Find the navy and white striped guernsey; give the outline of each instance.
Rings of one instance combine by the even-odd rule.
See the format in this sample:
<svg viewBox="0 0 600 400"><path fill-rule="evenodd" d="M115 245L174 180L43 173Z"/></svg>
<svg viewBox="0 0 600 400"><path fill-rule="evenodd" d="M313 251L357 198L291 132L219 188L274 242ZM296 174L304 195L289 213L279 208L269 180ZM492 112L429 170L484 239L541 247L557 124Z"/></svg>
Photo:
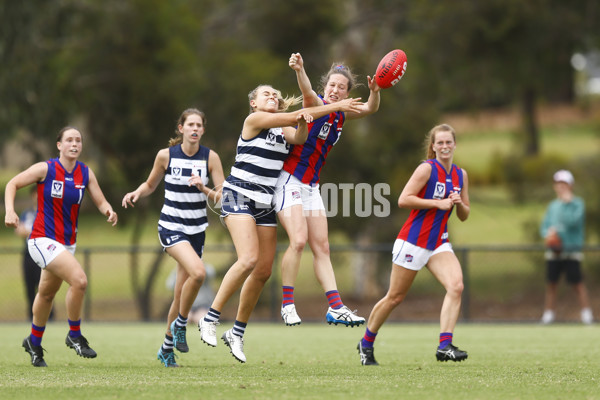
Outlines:
<svg viewBox="0 0 600 400"><path fill-rule="evenodd" d="M271 204L272 199L277 181L284 162L288 155L290 146L285 139L282 128L263 129L258 135L249 140L243 139L241 135L238 140L236 157L230 173L223 186L236 191L257 202L265 204Z"/></svg>
<svg viewBox="0 0 600 400"><path fill-rule="evenodd" d="M201 192L194 186L189 186L188 181L192 174L201 176L204 185L208 184L208 160L210 149L201 145L197 153L190 157L183 152L180 144L169 147L169 163L164 177L165 185L165 198L158 224L168 230L182 232L189 235L197 234L204 231L208 225L207 212L207 199L205 194Z"/></svg>

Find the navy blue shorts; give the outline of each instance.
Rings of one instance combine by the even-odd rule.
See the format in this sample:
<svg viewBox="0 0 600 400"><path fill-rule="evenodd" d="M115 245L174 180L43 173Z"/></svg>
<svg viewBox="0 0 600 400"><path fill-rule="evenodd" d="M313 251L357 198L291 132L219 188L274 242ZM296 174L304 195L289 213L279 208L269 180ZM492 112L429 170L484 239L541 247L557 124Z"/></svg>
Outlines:
<svg viewBox="0 0 600 400"><path fill-rule="evenodd" d="M257 226L277 226L276 215L273 205L269 204L260 203L253 200L236 191L229 188L225 187L222 193L221 218L222 219L229 215L236 214L243 214L251 216L255 221Z"/></svg>
<svg viewBox="0 0 600 400"><path fill-rule="evenodd" d="M205 231L192 235L188 235L184 233L177 231L172 231L165 228L159 225L158 228L158 232L159 240L164 249L171 247L181 242L189 242L193 248L201 259L203 254L203 249L205 242Z"/></svg>
<svg viewBox="0 0 600 400"><path fill-rule="evenodd" d="M554 283L558 282L561 274L565 273L567 282L571 284L577 284L583 281L583 275L581 269L581 265L580 261L571 259L548 260L547 265L547 278L548 282Z"/></svg>

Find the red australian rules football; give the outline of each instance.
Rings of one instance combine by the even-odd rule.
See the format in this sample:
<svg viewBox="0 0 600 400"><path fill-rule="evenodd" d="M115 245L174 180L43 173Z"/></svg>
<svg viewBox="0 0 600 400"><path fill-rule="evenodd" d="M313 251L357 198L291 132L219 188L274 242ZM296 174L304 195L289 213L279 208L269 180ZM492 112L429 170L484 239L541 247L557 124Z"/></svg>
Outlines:
<svg viewBox="0 0 600 400"><path fill-rule="evenodd" d="M405 73L407 66L407 57L403 50L396 49L389 52L380 61L375 74L375 79L378 86L383 89L391 87L398 83Z"/></svg>

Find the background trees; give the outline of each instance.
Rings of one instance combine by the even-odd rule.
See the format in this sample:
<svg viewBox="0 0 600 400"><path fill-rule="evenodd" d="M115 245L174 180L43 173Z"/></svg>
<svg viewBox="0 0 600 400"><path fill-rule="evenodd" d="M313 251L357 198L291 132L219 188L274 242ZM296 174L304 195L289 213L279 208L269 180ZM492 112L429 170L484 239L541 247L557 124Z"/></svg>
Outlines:
<svg viewBox="0 0 600 400"><path fill-rule="evenodd" d="M437 2L430 0L418 2L378 0L372 2L323 0L318 2L261 0L202 1L110 0L99 2L91 0L35 1L0 3L0 60L4 69L0 77L0 144L21 132L51 144L58 129L70 122L81 126L92 145L85 148L101 174L113 203L145 178L158 149L165 146L180 112L191 105L203 109L208 117L208 131L203 141L220 153L227 171L232 162L239 130L247 111L247 93L260 83L269 82L289 94L298 93L294 75L286 65L290 52L301 51L306 61L306 68L316 88L319 76L335 61L346 61L364 84L353 94L368 97L365 75L373 73L379 59L392 48L402 48L409 56L408 74L398 86L383 92L381 109L375 116L348 124L323 173L324 182L389 182L397 191L422 156L419 150L424 133L447 111L473 111L488 107L513 106L521 108L524 122L517 135L522 160L536 155L539 150L536 106L542 102L573 101L573 79L569 59L574 52L597 47L599 35L593 26L600 8L591 0L568 3L558 0L510 0ZM334 224L344 231L352 227L377 241L396 229L380 219L340 218ZM144 220L145 205L161 203L161 196L153 196L123 222Z"/></svg>

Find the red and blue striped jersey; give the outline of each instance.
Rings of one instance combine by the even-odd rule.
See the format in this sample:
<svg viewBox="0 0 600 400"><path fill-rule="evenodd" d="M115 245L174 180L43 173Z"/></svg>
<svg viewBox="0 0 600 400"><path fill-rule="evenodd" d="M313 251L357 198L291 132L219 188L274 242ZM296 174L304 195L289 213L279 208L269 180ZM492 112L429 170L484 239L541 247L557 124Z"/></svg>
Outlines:
<svg viewBox="0 0 600 400"><path fill-rule="evenodd" d="M318 183L320 179L320 172L325 163L326 158L331 149L337 142L341 136L342 128L345 118L345 113L341 112L335 112L319 118L308 124L309 133L306 142L301 145L293 145L282 169L301 180L304 184L314 185Z"/></svg>
<svg viewBox="0 0 600 400"><path fill-rule="evenodd" d="M48 169L45 179L38 183L37 190L38 198L37 211L30 238L47 237L65 245L74 245L76 241L77 227L79 210L89 178L89 168L77 160L75 167L71 173L67 172L58 159L54 158L47 161Z"/></svg>
<svg viewBox="0 0 600 400"><path fill-rule="evenodd" d="M447 210L442 210L435 208L429 209L415 209L411 210L409 217L403 226L397 238L429 250L434 250L442 244L448 242L447 223L453 209ZM447 173L444 167L435 159L431 159L424 161L431 165L432 169L430 177L427 183L418 194L418 197L425 199L442 199L447 198L452 191L460 193L463 186L463 173L462 169L453 164L449 173Z"/></svg>

